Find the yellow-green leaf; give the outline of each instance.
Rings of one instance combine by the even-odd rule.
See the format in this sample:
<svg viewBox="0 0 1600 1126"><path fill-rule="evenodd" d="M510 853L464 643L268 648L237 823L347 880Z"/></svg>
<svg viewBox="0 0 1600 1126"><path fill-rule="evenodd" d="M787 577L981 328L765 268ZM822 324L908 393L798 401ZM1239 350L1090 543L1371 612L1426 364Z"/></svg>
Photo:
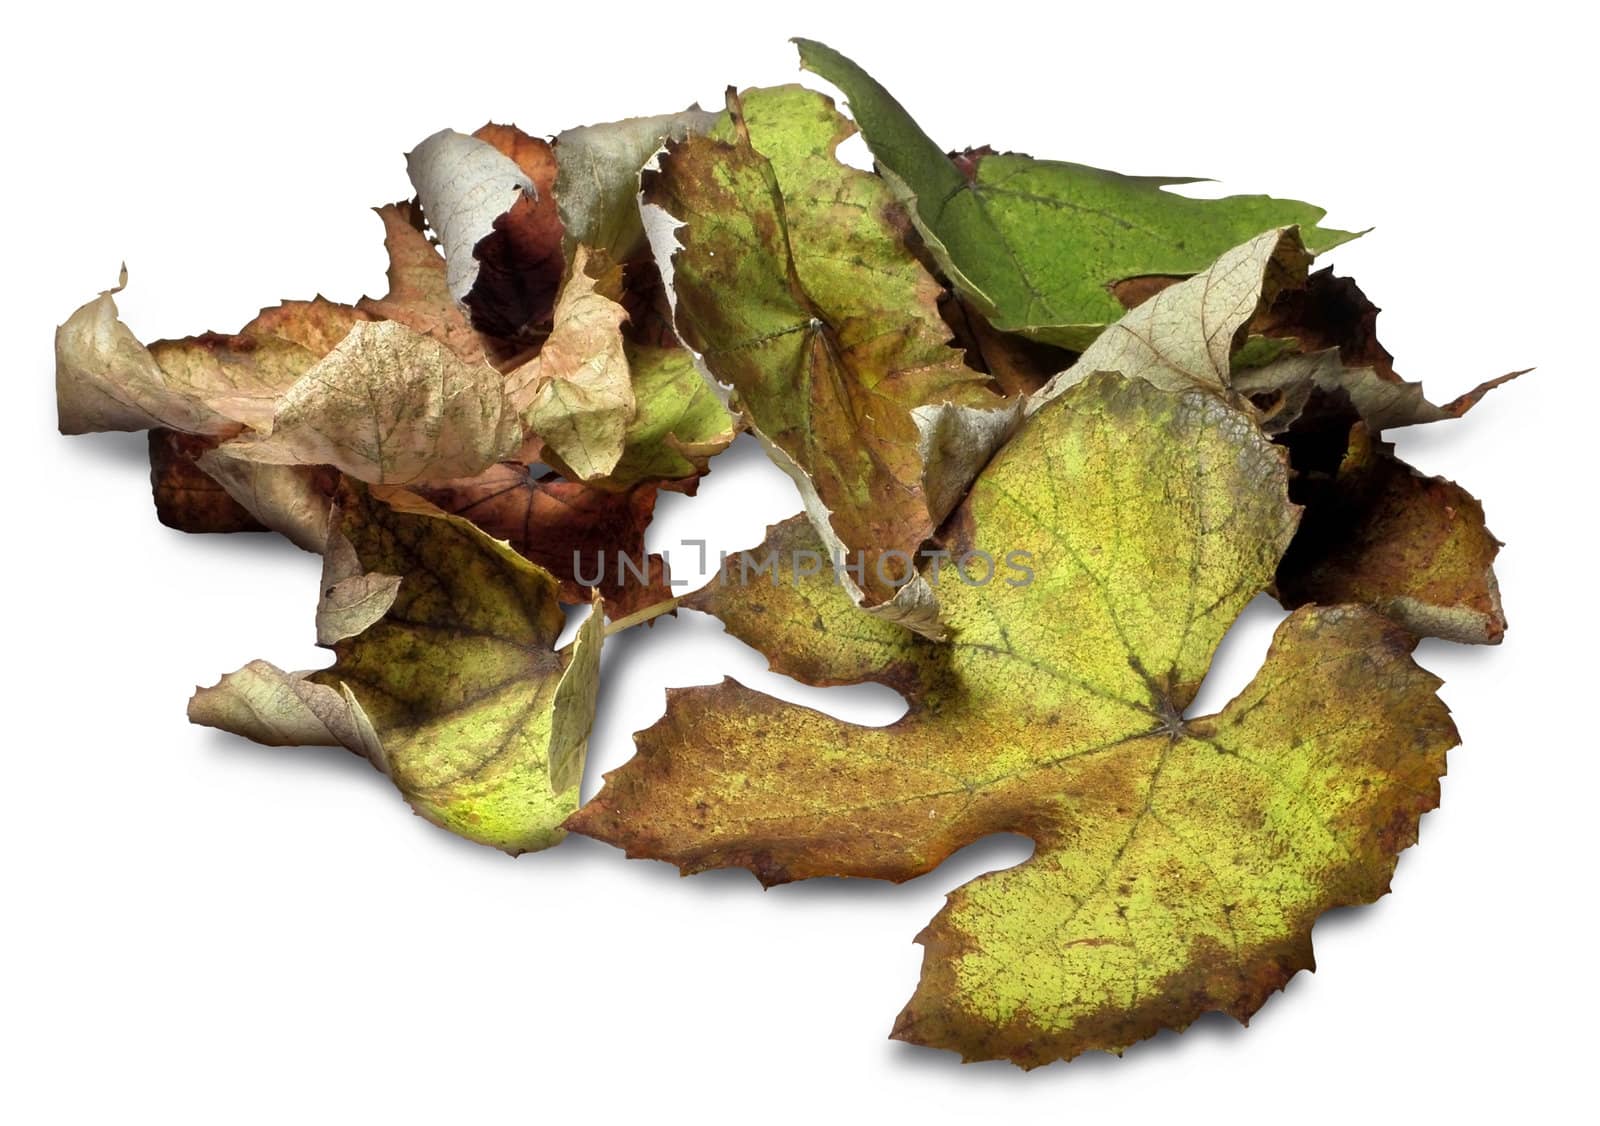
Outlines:
<svg viewBox="0 0 1600 1126"><path fill-rule="evenodd" d="M516 853L547 847L562 839L561 823L578 805L578 786L595 708L599 652L605 631L597 603L572 644L559 652L552 648L564 622L551 575L470 524L410 498L402 512L353 487L343 492L333 531L340 549L328 554L318 632L338 657L331 669L289 674L259 661L194 694L190 719L270 744L340 744L367 757L390 777L417 813L464 837Z"/></svg>
<svg viewBox="0 0 1600 1126"><path fill-rule="evenodd" d="M918 939L926 947L922 983L894 1029L899 1038L1031 1066L1097 1048L1113 1051L1217 1009L1245 1019L1311 959L1310 928L1320 912L1383 895L1400 849L1414 840L1420 815L1434 805L1453 729L1432 677L1410 661L1411 638L1365 607L1307 607L1288 617L1255 681L1216 715L1191 715L1191 704L1220 639L1246 603L1269 584L1296 522L1283 454L1246 415L1208 392L1168 390L1104 373L1083 381L1037 412L981 475L948 526L951 550L979 575L978 553L1028 564L1032 580L1008 571L985 583L946 578L938 590L955 638L945 644L858 628L826 573L809 576L805 594L765 583L696 598L764 652L798 653L780 666L819 682L878 678L907 692L909 713L887 728L865 728L758 694L734 682L672 692L665 718L638 736L639 752L568 825L685 870L746 866L767 884L826 874L907 880L990 832L1022 832L1037 844L1029 861L962 886ZM840 608L808 614L796 605L833 596Z"/></svg>

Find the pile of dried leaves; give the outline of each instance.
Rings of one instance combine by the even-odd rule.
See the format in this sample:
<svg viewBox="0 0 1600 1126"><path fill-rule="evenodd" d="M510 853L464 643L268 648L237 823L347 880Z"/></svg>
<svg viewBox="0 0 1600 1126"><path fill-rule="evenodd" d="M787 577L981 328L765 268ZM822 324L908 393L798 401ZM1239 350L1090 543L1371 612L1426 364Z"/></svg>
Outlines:
<svg viewBox="0 0 1600 1126"><path fill-rule="evenodd" d="M1154 180L982 148L946 155L866 73L822 44L800 42L803 65L845 91L854 124L825 95L797 86L730 92L726 107L570 129L548 142L506 125L432 135L407 157L416 199L380 208L390 261L388 294L344 306L319 297L269 308L236 332L141 344L120 321L110 292L76 311L57 334L61 430L148 430L159 519L189 532L273 529L324 558L316 634L337 660L306 674L255 661L193 696L190 718L270 744L337 744L368 757L430 821L513 853L552 846L570 829L691 871L742 865L767 884L815 876L915 877L986 833L1021 832L1037 843L1030 860L960 887L918 939L926 948L922 983L895 1025L895 1037L1028 1066L1133 1042L1217 1008L1244 1020L1312 958L1309 935L1320 912L1379 897L1438 789L1455 731L1431 677L1409 656L1419 635L1492 644L1505 628L1491 564L1498 547L1471 495L1398 460L1382 431L1459 416L1493 384L1439 407L1396 373L1374 330L1377 310L1350 280L1310 269L1313 255L1355 236L1319 227L1320 208L1266 197L1185 199ZM815 686L877 680L905 694L910 712L888 728L860 727L726 682L669 693L667 712L586 806L578 799L605 635L682 606L714 615L782 672ZM641 555L658 489L689 491L743 428L796 480L806 512L770 530L757 580L729 568L699 593L673 601L659 558L590 582L598 559ZM1186 714L1221 638L1247 602L1267 590L1291 608L1255 681L1216 715ZM835 149L859 127L876 161L876 174L841 164ZM564 602L594 605L572 644L556 650Z"/></svg>

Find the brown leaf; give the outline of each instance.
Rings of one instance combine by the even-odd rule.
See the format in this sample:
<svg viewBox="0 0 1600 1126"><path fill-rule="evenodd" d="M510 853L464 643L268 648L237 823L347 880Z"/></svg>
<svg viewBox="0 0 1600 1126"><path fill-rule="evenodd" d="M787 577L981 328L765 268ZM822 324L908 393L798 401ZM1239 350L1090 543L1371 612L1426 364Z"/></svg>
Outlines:
<svg viewBox="0 0 1600 1126"><path fill-rule="evenodd" d="M532 183L533 191L520 196L494 224L493 233L477 244L474 252L480 263L477 284L466 299L474 324L486 332L503 337L513 337L529 326L542 325L551 319L566 266L563 244L563 230L554 190L557 172L556 156L548 142L525 134L515 126L489 123L473 133L512 159Z"/></svg>
<svg viewBox="0 0 1600 1126"><path fill-rule="evenodd" d="M187 533L265 532L267 528L196 464L195 458L215 445L210 439L157 427L148 432L152 488L157 517L163 525Z"/></svg>
<svg viewBox="0 0 1600 1126"><path fill-rule="evenodd" d="M1028 396L1039 390L1053 376L1071 366L1076 354L1063 348L994 329L987 319L954 291L943 294L939 301L939 313L954 335L953 344L964 351L967 366L990 375L1001 392L1008 396Z"/></svg>
<svg viewBox="0 0 1600 1126"><path fill-rule="evenodd" d="M596 579L613 618L670 598L665 565L659 555L645 556L644 533L654 512L657 489L652 485L641 485L624 492L604 492L550 473L534 479L525 465L505 461L475 478L413 487L412 492L446 512L463 517L549 571L559 581L561 601L570 604L587 604Z"/></svg>
<svg viewBox="0 0 1600 1126"><path fill-rule="evenodd" d="M1302 472L1290 494L1306 506L1300 529L1279 567L1275 581L1280 598L1290 609L1309 603L1369 603L1419 636L1435 636L1466 643L1499 643L1507 625L1492 565L1501 545L1487 529L1481 504L1461 487L1442 478L1424 476L1393 455L1393 445L1375 440L1359 422L1350 431L1348 450L1332 476Z"/></svg>
<svg viewBox="0 0 1600 1126"><path fill-rule="evenodd" d="M421 230L422 216L410 203L395 203L375 209L385 228L385 247L389 257L387 294L381 298L362 297L356 307L381 319L397 321L422 334L438 340L466 362L488 362L483 340L449 293L445 261Z"/></svg>

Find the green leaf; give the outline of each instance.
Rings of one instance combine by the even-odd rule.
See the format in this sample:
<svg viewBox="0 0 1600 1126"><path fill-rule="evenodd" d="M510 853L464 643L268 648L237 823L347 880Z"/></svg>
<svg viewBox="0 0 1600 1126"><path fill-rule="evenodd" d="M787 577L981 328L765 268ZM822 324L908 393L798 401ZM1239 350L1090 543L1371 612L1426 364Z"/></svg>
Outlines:
<svg viewBox="0 0 1600 1126"><path fill-rule="evenodd" d="M638 408L627 430L620 460L607 477L590 483L597 487L624 490L646 481L669 482L691 480L708 472L710 458L727 448L735 439L737 423L716 392L695 366L694 357L687 349L628 344L627 353Z"/></svg>
<svg viewBox="0 0 1600 1126"><path fill-rule="evenodd" d="M1081 351L1121 310L1108 288L1121 280L1144 275L1187 275L1200 271L1225 250L1270 227L1302 224L1308 245L1319 253L1357 236L1315 226L1326 212L1310 204L1264 196L1237 196L1214 200L1192 200L1163 189L1195 180L1184 178L1127 176L1082 165L978 149L949 159L882 86L852 61L821 43L797 38L802 65L841 88L883 175L911 210L919 231L949 280L1000 329Z"/></svg>

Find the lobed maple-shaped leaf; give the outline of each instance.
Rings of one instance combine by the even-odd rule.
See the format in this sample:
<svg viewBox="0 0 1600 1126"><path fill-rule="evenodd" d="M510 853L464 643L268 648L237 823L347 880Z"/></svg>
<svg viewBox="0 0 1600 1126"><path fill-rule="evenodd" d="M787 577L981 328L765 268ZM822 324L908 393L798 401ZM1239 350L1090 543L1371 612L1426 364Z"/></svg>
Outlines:
<svg viewBox="0 0 1600 1126"><path fill-rule="evenodd" d="M1299 223L1307 231L1307 243L1320 252L1357 236L1315 226L1325 210L1306 203L1263 196L1236 196L1213 200L1190 199L1165 190L1194 179L1124 175L1082 165L976 148L951 158L931 140L890 93L851 60L819 42L796 39L803 66L841 89L884 178L906 203L927 246L944 274L998 329L1081 350L1122 311L1111 288L1126 279L1147 275L1188 275L1202 270L1225 250L1267 228Z"/></svg>
<svg viewBox="0 0 1600 1126"><path fill-rule="evenodd" d="M1011 405L988 390L986 377L964 366L936 309L940 288L907 246L898 209L881 180L839 163L834 150L852 129L827 98L796 86L730 96L729 122L709 136L670 143L644 176L642 196L658 262L674 295L677 331L715 379L730 389L732 403L801 490L808 511L832 553L862 565L850 588L862 605L931 636L942 632L931 590L894 555L914 556L1015 421Z"/></svg>
<svg viewBox="0 0 1600 1126"><path fill-rule="evenodd" d="M561 822L578 805L578 789L596 698L603 620L597 605L571 645L558 652L553 647L564 623L554 578L475 526L411 499L405 511L384 504L357 486L342 491L326 555L317 633L338 658L328 670L289 674L259 660L194 693L189 718L271 745L342 745L364 756L390 777L417 812L456 834L515 853L554 845L562 838Z"/></svg>
<svg viewBox="0 0 1600 1126"><path fill-rule="evenodd" d="M1320 912L1384 894L1399 850L1415 840L1420 814L1436 805L1446 749L1457 741L1434 678L1411 662L1412 638L1364 606L1306 607L1288 616L1252 684L1214 716L1188 714L1218 642L1245 604L1268 585L1296 523L1283 451L1262 435L1252 418L1205 391L1171 391L1104 373L1085 380L1036 413L979 477L946 531L953 553L980 577L979 552L1032 569L1031 583L1011 569L985 584L948 575L939 591L955 639L944 645L901 634L849 609L830 575L795 566L774 585L725 585L694 600L789 669L819 684L878 679L907 693L909 712L887 728L862 727L758 694L734 682L671 692L665 718L637 736L638 753L567 826L691 871L743 865L768 884L825 874L910 879L982 835L1012 830L1035 840L1031 859L961 886L924 932L923 980L894 1028L898 1038L1031 1066L1098 1048L1113 1051L1217 1009L1244 1020L1311 959L1310 930Z"/></svg>

